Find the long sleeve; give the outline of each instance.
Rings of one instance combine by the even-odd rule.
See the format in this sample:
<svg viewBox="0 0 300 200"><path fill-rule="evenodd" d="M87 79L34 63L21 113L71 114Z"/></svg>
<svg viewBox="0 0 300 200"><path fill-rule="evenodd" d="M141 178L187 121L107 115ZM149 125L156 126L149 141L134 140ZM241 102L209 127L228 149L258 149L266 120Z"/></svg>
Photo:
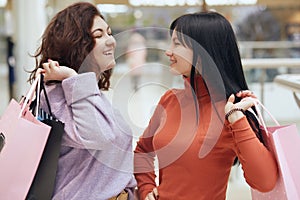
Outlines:
<svg viewBox="0 0 300 200"><path fill-rule="evenodd" d="M167 92L161 99L152 116L148 126L141 137L140 137L134 152L134 174L137 181L139 194L141 200L144 200L147 194L153 190L156 186L155 180L156 176L154 169L154 161L156 154L153 145L153 139L155 134L159 128L163 125L165 116L164 115L164 109L161 103L165 97L171 92Z"/></svg>
<svg viewBox="0 0 300 200"><path fill-rule="evenodd" d="M138 189L139 195L141 200L145 199L146 195L150 192L151 192L154 187L156 187L155 179L156 177L154 170L154 157L155 155L153 151L152 142L153 137L149 137L151 138L141 138L137 143L136 150L135 148L134 155L134 168L135 174L134 174L138 184ZM147 129L145 133L149 131Z"/></svg>
<svg viewBox="0 0 300 200"><path fill-rule="evenodd" d="M236 144L236 152L240 162L241 162L243 171L244 171L244 176L247 182L251 187L263 192L266 192L272 190L276 183L278 177L276 160L272 154L258 139L247 121L245 116L234 123L228 126L232 131L233 138Z"/></svg>
<svg viewBox="0 0 300 200"><path fill-rule="evenodd" d="M104 94L99 91L97 84L95 73L84 73L73 77L66 79L61 83L50 84L46 85L46 89L53 115L58 119L65 123L65 132L63 137L59 160L54 193L52 200L59 200L64 199L83 200L108 199L120 193L123 189L132 190L137 185L133 175L132 133L128 125L118 111L114 109ZM41 108L47 112L48 111L43 94L41 97Z"/></svg>
<svg viewBox="0 0 300 200"><path fill-rule="evenodd" d="M101 150L106 148L110 148L111 145L116 136L115 136L113 128L113 114L112 107L103 94L99 91L95 74L93 73L85 73L66 79L62 83L62 87L67 105L67 107L63 109L63 112L69 112L63 115L71 118L66 126L67 138L65 136L64 145L80 148L93 149Z"/></svg>
<svg viewBox="0 0 300 200"><path fill-rule="evenodd" d="M159 112L156 111L151 119L150 124L137 144L135 152L135 176L138 183L140 198L144 200L146 196L156 186L153 162L154 156L157 156L159 164L159 185L157 188L160 200L171 199L181 200L192 199L202 200L213 199L226 199L226 195L228 180L234 159L238 156L243 168L245 177L250 186L261 191L267 191L273 188L277 180L277 167L276 162L272 154L258 139L249 124L246 117L245 117L230 125L226 119L224 125L222 122L220 130L209 128L217 125L213 117L213 108L211 98L204 84L197 84L199 92L197 98L199 102L199 123L194 124L196 118L194 114L195 106L193 97L187 89L179 90L175 90L163 96L158 104L163 110ZM209 148L209 152L204 156L199 156L199 152L203 147ZM224 105L218 104L221 110L224 111Z"/></svg>

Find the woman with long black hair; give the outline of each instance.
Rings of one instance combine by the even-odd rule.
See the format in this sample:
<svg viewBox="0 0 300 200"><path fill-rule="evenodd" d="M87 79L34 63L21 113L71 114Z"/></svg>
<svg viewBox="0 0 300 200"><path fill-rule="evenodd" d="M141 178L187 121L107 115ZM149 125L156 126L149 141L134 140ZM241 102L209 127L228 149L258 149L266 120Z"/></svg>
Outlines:
<svg viewBox="0 0 300 200"><path fill-rule="evenodd" d="M260 133L259 124L255 116L254 100L255 96L248 88L244 75L236 39L230 23L224 16L215 12L202 12L181 16L173 21L170 28L171 44L166 54L169 58L171 71L175 74L183 76L185 84L185 89L171 89L162 96L148 126L137 143L134 159L135 175L138 185L138 189L141 200L151 200L156 199L167 200L225 200L228 180L232 165L238 159L242 166L247 183L253 188L262 191L270 191L275 185L277 178L277 164L272 154L266 147ZM159 170L159 183L157 186L155 181L156 175L153 161L157 155Z"/></svg>

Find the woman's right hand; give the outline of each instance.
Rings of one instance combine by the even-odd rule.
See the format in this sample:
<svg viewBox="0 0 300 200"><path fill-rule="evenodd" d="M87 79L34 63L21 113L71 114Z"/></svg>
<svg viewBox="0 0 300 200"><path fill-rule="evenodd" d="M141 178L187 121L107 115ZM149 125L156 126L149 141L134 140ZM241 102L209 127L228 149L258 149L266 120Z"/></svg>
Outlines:
<svg viewBox="0 0 300 200"><path fill-rule="evenodd" d="M45 81L56 80L61 81L67 78L77 75L77 72L71 68L64 66L60 66L58 62L49 59L47 63L43 63L43 67L44 69L40 72L44 74L44 79Z"/></svg>
<svg viewBox="0 0 300 200"><path fill-rule="evenodd" d="M148 193L148 194L144 200L158 200L158 193L157 188L155 188L151 191L153 192Z"/></svg>

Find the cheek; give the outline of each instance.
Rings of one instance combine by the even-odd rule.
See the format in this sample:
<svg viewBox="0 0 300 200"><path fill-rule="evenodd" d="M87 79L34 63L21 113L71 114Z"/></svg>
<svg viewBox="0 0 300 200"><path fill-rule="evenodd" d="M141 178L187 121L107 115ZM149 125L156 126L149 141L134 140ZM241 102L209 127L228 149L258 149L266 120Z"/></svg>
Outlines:
<svg viewBox="0 0 300 200"><path fill-rule="evenodd" d="M188 76L190 75L192 66L190 65L186 65L182 67L182 74Z"/></svg>
<svg viewBox="0 0 300 200"><path fill-rule="evenodd" d="M192 65L193 58L193 54L192 50L184 48L182 49L177 49L179 50L172 52L177 55L177 62L179 59L181 63L185 63L185 65Z"/></svg>
<svg viewBox="0 0 300 200"><path fill-rule="evenodd" d="M93 52L93 56L95 61L97 65L101 64L101 60L103 63L103 56L99 48L94 48Z"/></svg>
<svg viewBox="0 0 300 200"><path fill-rule="evenodd" d="M187 50L183 53L183 57L184 57L186 62L190 64L188 65L192 65L193 59L193 54L192 50L189 49Z"/></svg>
<svg viewBox="0 0 300 200"><path fill-rule="evenodd" d="M189 68L191 68L192 64L192 57L187 57L190 55L186 55L182 54L183 55L177 55L176 58L177 62L180 67Z"/></svg>
<svg viewBox="0 0 300 200"><path fill-rule="evenodd" d="M104 50L103 45L96 43L94 49L93 48L94 55L100 56L103 52L103 48Z"/></svg>

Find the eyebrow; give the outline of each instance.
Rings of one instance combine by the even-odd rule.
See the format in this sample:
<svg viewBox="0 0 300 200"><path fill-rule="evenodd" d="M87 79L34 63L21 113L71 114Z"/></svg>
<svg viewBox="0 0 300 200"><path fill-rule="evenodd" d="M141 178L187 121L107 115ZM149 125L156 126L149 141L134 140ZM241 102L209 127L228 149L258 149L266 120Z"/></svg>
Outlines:
<svg viewBox="0 0 300 200"><path fill-rule="evenodd" d="M94 33L97 31L99 31L103 32L103 29L99 28L98 28L93 31L91 32ZM107 32L112 29L108 26L106 30Z"/></svg>
<svg viewBox="0 0 300 200"><path fill-rule="evenodd" d="M177 36L173 38L172 41L179 40Z"/></svg>

